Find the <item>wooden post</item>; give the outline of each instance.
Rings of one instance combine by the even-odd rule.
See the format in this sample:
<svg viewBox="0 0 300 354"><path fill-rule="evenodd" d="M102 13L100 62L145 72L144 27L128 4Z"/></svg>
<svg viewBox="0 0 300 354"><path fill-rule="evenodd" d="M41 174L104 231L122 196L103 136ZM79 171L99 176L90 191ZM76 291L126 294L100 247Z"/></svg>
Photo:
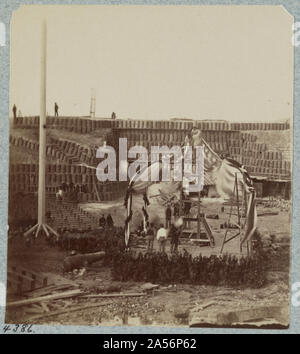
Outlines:
<svg viewBox="0 0 300 354"><path fill-rule="evenodd" d="M201 202L200 195L200 190L198 193L198 202L197 217L197 232L200 239L201 237L201 224L200 209L200 200Z"/></svg>
<svg viewBox="0 0 300 354"><path fill-rule="evenodd" d="M145 215L143 215L143 227L145 233L147 229L147 223ZM144 209L146 213L147 211L147 205L146 200L142 200L144 201ZM147 189L146 191L146 196L147 194Z"/></svg>
<svg viewBox="0 0 300 354"><path fill-rule="evenodd" d="M238 225L240 225L240 214L239 201L239 197L238 192L239 194L238 186L237 173L235 173L235 187L236 193L237 209L238 221Z"/></svg>
<svg viewBox="0 0 300 354"><path fill-rule="evenodd" d="M128 222L126 226L125 233L125 244L127 248L128 246L130 235L130 222ZM131 212L132 206L132 194L131 192L128 198L127 205L127 218L129 217Z"/></svg>
<svg viewBox="0 0 300 354"><path fill-rule="evenodd" d="M183 187L181 187L180 192L179 208L179 214L181 218L182 215L182 199Z"/></svg>
<svg viewBox="0 0 300 354"><path fill-rule="evenodd" d="M234 201L235 200L231 200L230 210L228 218L227 225L224 237L221 248L220 253L222 253L226 242L227 235L229 230L229 226L231 218L232 212ZM234 184L233 195L235 195L236 191L236 183Z"/></svg>
<svg viewBox="0 0 300 354"><path fill-rule="evenodd" d="M93 187L96 194L97 200L99 202L101 201L98 190L97 186L96 177L94 174L93 183Z"/></svg>

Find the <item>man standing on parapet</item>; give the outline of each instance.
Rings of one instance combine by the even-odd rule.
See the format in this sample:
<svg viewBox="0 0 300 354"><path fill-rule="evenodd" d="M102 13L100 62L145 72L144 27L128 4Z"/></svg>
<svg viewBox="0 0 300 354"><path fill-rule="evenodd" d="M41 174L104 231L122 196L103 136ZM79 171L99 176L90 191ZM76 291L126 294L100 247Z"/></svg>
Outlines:
<svg viewBox="0 0 300 354"><path fill-rule="evenodd" d="M15 120L17 116L17 108L15 104L14 104L12 109L13 113L13 116Z"/></svg>
<svg viewBox="0 0 300 354"><path fill-rule="evenodd" d="M59 117L58 116L58 111L59 107L57 103L55 102L54 108L55 114L55 116Z"/></svg>

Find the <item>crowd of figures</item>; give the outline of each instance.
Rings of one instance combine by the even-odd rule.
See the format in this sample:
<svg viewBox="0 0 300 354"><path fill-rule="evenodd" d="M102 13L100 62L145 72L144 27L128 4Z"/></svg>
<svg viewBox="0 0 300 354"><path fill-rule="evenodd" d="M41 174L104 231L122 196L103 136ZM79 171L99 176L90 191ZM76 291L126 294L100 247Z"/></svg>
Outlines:
<svg viewBox="0 0 300 354"><path fill-rule="evenodd" d="M168 254L162 250L156 252L151 249L143 253L134 251L135 237L131 237L129 245L125 246L124 228L114 226L110 215L102 215L99 220L99 226L95 231L90 228L85 230L69 229L58 230L59 237L53 236L45 237L50 247L56 247L64 251L79 253L88 253L100 251L105 251L105 265L111 267L113 279L119 281L126 281L149 282L164 284L181 283L200 285L215 285L249 287L260 288L266 283L267 259L263 253L259 235L255 239L253 256L247 258L230 255L212 255L208 257L201 255L194 257L186 251ZM11 235L24 238L24 232L32 226L9 229ZM34 232L25 239L28 246L35 242Z"/></svg>
<svg viewBox="0 0 300 354"><path fill-rule="evenodd" d="M112 265L112 273L114 280L121 281L131 281L148 282L164 284L185 283L200 285L240 286L258 288L263 286L266 281L266 272L263 260L257 255L251 258L240 258L230 255L217 256L213 255L209 257L202 256L192 257L188 252L184 251L183 253L169 255L157 252L153 253L144 253L126 252L115 254Z"/></svg>
<svg viewBox="0 0 300 354"><path fill-rule="evenodd" d="M77 202L79 197L79 193L83 193L85 194L90 192L89 188L87 184L75 184L71 183L64 183L60 185L56 194L56 197L57 201L67 200Z"/></svg>
<svg viewBox="0 0 300 354"><path fill-rule="evenodd" d="M46 239L47 244L51 247L55 247L61 250L70 252L74 251L77 253L90 253L100 251L106 251L109 258L110 256L115 253L125 249L124 230L122 227L117 227L113 225L113 219L109 213L105 219L104 215L100 218L99 223L102 217L104 218L105 224L96 229L89 228L85 229L71 228L66 227L62 229L57 229L58 236L51 234L47 236L42 229L40 231L39 238L41 237ZM25 241L26 246L30 247L39 241L35 236L35 231L29 232L25 237L25 233L31 229L36 224L34 222L24 225L11 225L8 232L8 238L10 242L18 242L22 240Z"/></svg>
<svg viewBox="0 0 300 354"><path fill-rule="evenodd" d="M53 237L49 239L49 243L51 246L58 247L62 250L67 251L76 251L76 253L90 253L100 251L105 251L109 258L111 254L119 252L124 250L125 246L124 237L124 229L116 227L111 228L105 228L107 229L100 228L96 230L63 230L59 238L55 238Z"/></svg>

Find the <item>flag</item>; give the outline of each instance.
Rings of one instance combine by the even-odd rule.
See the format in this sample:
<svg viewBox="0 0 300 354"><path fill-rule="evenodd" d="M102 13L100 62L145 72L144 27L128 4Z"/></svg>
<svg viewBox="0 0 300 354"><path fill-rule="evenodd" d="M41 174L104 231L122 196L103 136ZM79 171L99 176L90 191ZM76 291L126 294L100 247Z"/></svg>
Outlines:
<svg viewBox="0 0 300 354"><path fill-rule="evenodd" d="M246 204L247 206L245 229L244 237L241 241L241 245L251 239L257 227L257 218L256 201L255 199L256 195L251 178L243 165L233 159L227 158L221 159L211 148L206 141L202 138L200 130L193 128L192 132L193 144L194 146L199 145L203 145L205 154L204 159L204 163L205 173L211 172L218 194L223 197L235 197L235 180L237 180L238 193L243 197L248 195L249 199Z"/></svg>
<svg viewBox="0 0 300 354"><path fill-rule="evenodd" d="M130 223L132 216L132 196L131 194L127 196L127 194L126 193L127 199L125 202L126 202L127 216L125 222L125 244L127 248L129 240L130 234Z"/></svg>
<svg viewBox="0 0 300 354"><path fill-rule="evenodd" d="M159 190L162 195L166 194L170 195L170 196L178 191L181 185L182 181L174 181L174 172L172 168L171 169L170 177L170 181L151 181L151 173L161 175L162 169L163 167L162 162L156 161L157 162L150 163L145 167L141 170L137 172L131 179L128 186L127 193L146 195L149 187L154 184L158 185Z"/></svg>
<svg viewBox="0 0 300 354"><path fill-rule="evenodd" d="M247 212L246 217L246 224L245 233L243 238L241 241L241 246L246 242L250 240L254 234L255 231L257 227L257 212L256 208L255 191L254 189L251 193L248 204Z"/></svg>
<svg viewBox="0 0 300 354"><path fill-rule="evenodd" d="M252 186L252 182L250 177L245 168L241 164L236 161L232 159L226 158L222 159L209 145L203 138L199 129L193 128L192 133L193 146L197 146L202 145L204 148L204 173L209 173L211 176L216 186L216 189L219 195L224 198L229 198L234 196L234 191L235 179L237 176L238 187L238 191L241 197L243 197L244 192L250 193Z"/></svg>
<svg viewBox="0 0 300 354"><path fill-rule="evenodd" d="M135 174L131 179L128 186L125 197L124 204L127 210L127 217L125 221L125 243L128 247L128 243L130 234L130 223L132 216L132 194L138 194L143 195L144 201L144 206L142 210L143 214L144 224L144 229L149 217L147 212L147 208L149 201L147 197L147 193L148 187L157 182L151 181L151 173L160 175L162 168L162 163L158 161L154 162L155 163L150 163ZM175 193L180 188L180 182L170 181L172 182L158 182L160 187L160 193L163 197L165 191L169 194Z"/></svg>
<svg viewBox="0 0 300 354"><path fill-rule="evenodd" d="M161 170L161 162L155 162L152 164L150 163L139 171L135 173L135 174L131 179L128 186L125 197L124 204L127 210L127 216L125 222L125 244L127 248L130 236L130 223L133 214L132 209L132 196L135 192L135 194L143 194L144 206L142 210L143 214L144 224L144 229L146 228L146 224L148 219L147 206L149 205L149 201L147 197L147 188L153 183L151 180L151 169L153 169L152 171L156 172Z"/></svg>
<svg viewBox="0 0 300 354"><path fill-rule="evenodd" d="M162 167L161 162L157 161L158 162L150 163L135 174L131 179L129 183L128 190L132 193L141 194L145 194L147 190L148 187L153 183L151 180L151 171L155 173L160 172Z"/></svg>
<svg viewBox="0 0 300 354"><path fill-rule="evenodd" d="M147 229L147 225L149 218L149 214L148 216L147 208L150 204L150 203L147 197L147 196L146 192L143 197L144 205L142 209L143 215L143 226L145 233Z"/></svg>
<svg viewBox="0 0 300 354"><path fill-rule="evenodd" d="M244 193L249 194L252 188L252 182L250 177L244 167L237 162L233 160L227 159L225 157L222 161L220 166L212 172L212 177L215 183L217 192L221 197L228 198L234 197L235 195L234 187L235 183L235 178L237 178L237 185L239 197L243 199Z"/></svg>

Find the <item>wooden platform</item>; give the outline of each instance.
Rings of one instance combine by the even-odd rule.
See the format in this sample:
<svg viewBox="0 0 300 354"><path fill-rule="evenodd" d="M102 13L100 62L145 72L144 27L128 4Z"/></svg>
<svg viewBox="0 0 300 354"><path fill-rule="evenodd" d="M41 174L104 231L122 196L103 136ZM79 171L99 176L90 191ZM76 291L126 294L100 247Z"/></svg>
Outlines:
<svg viewBox="0 0 300 354"><path fill-rule="evenodd" d="M18 266L8 266L7 271L7 289L8 293L15 294L22 294L26 292L45 287L49 285L53 284L53 282L49 280L47 276L42 273L35 272Z"/></svg>

